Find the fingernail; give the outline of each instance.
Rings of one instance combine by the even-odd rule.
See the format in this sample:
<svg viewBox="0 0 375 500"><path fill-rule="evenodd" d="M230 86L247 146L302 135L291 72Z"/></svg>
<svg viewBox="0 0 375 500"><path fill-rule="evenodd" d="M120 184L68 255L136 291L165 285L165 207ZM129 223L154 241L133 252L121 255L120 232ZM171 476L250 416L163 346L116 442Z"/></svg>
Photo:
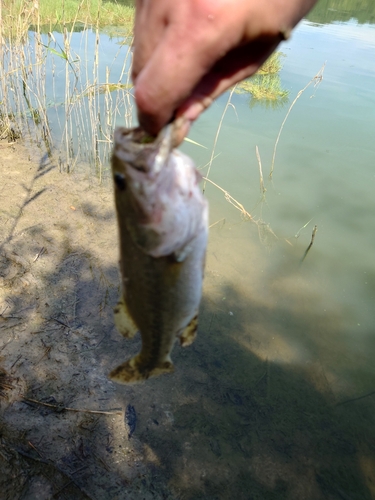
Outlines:
<svg viewBox="0 0 375 500"><path fill-rule="evenodd" d="M184 115L177 117L174 122L173 137L172 142L173 140L173 147L178 147L184 139L187 134L188 134L191 124L191 120L188 120L185 115Z"/></svg>
<svg viewBox="0 0 375 500"><path fill-rule="evenodd" d="M185 108L184 106L183 116L187 118L188 120L193 121L197 119L202 112L206 109L213 103L213 99L209 96L205 96L198 101L197 100L191 104L188 104Z"/></svg>

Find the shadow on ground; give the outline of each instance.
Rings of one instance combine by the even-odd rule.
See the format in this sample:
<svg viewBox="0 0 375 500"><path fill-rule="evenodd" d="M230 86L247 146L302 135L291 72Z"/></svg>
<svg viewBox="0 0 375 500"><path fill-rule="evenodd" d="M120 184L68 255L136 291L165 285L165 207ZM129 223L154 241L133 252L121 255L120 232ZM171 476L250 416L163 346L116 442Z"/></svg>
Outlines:
<svg viewBox="0 0 375 500"><path fill-rule="evenodd" d="M175 373L137 386L118 386L106 379L109 370L139 350L140 339L130 342L120 337L113 328L112 308L118 298L117 240L111 190L90 180L59 175L48 158L38 165L21 161L22 147L0 159L3 182L0 204L0 366L0 498L5 499L159 499L350 500L375 498L375 450L374 401L370 397L349 402L337 401L318 361L319 350L314 343L314 333L324 322L283 303L272 307L241 292L241 287L227 282L224 277L225 249L215 248L213 259L209 255L205 293L200 316L200 332L196 341L190 348L174 350ZM271 349L262 351L262 330L276 332L292 344L298 331L310 340L303 345L310 353L309 363L291 364L276 361ZM137 410L137 428L129 441L123 413L129 403ZM319 300L307 295L306 300ZM328 321L326 329L334 328Z"/></svg>

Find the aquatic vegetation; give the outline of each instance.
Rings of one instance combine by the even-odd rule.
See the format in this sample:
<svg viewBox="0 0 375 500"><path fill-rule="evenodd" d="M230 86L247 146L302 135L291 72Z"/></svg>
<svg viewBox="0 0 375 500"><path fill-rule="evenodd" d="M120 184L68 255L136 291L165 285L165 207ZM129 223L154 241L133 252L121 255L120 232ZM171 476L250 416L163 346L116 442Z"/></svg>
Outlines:
<svg viewBox="0 0 375 500"><path fill-rule="evenodd" d="M207 182L222 193L226 201L233 206L236 210L240 212L241 217L244 222L250 222L256 225L258 228L260 242L269 249L278 238L269 225L262 220L262 214L259 218L255 218L245 207L242 203L235 198L225 189L209 178L213 162L218 155L215 153L219 137L225 116L229 108L231 108L236 111L235 107L231 101L233 95L236 91L237 86L234 86L230 92L220 120L217 129L212 148L209 162L203 167L203 169L207 168L207 173L203 178L204 182L203 187L203 193L206 191ZM256 155L258 160L260 177L261 200L257 204L262 205L265 201L265 195L266 189L264 185L262 169L258 147L256 147ZM219 223L226 219L221 219L211 225L210 228Z"/></svg>
<svg viewBox="0 0 375 500"><path fill-rule="evenodd" d="M277 52L272 54L255 75L239 83L236 88L236 93L246 93L251 95L251 98L249 102L250 107L260 103L266 107L276 108L285 105L288 101L289 91L282 88L280 76L278 74L282 67L281 58L285 56L282 52Z"/></svg>
<svg viewBox="0 0 375 500"><path fill-rule="evenodd" d="M104 94L108 92L113 92L118 90L131 89L133 84L129 83L104 83L106 84L101 84L94 86L86 91L84 95L92 95L96 93L97 92L99 92L99 94Z"/></svg>
<svg viewBox="0 0 375 500"><path fill-rule="evenodd" d="M258 71L257 74L259 75L274 74L278 73L282 69L281 58L286 56L281 51L277 51L272 54L271 55L265 62Z"/></svg>
<svg viewBox="0 0 375 500"><path fill-rule="evenodd" d="M284 103L288 100L289 91L282 88L279 75L269 74L262 75L258 74L253 77L242 82L239 87L241 91L251 94L252 98L258 101L278 101Z"/></svg>

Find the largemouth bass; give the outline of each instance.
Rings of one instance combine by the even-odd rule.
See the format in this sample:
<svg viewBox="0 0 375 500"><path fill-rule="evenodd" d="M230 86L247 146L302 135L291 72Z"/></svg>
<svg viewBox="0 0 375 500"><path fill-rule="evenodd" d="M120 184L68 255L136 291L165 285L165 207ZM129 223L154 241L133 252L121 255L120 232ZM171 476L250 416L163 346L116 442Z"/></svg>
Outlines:
<svg viewBox="0 0 375 500"><path fill-rule="evenodd" d="M136 382L175 370L170 355L177 337L183 347L190 345L196 336L198 311L201 298L208 229L208 205L199 188L200 177L191 159L174 148L174 125L170 124L155 138L151 138L140 128L129 129L119 128L115 131L112 166L120 243L120 265L122 277L122 296L115 310L115 324L119 332L127 338L132 338L139 329L142 340L141 352L115 369L110 374L111 379L120 383Z"/></svg>

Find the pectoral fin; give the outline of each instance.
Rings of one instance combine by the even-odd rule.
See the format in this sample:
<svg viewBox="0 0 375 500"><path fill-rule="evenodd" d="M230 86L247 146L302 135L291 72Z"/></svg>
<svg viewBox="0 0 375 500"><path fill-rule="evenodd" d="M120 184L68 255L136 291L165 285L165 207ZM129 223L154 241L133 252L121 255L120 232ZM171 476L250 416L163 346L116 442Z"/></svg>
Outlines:
<svg viewBox="0 0 375 500"><path fill-rule="evenodd" d="M129 313L125 302L122 297L114 309L114 319L115 325L117 329L124 337L129 338L133 338L138 329L131 317Z"/></svg>
<svg viewBox="0 0 375 500"><path fill-rule="evenodd" d="M179 336L180 340L181 346L185 347L191 345L192 343L195 339L197 334L198 322L198 314L196 314L193 318L188 325Z"/></svg>

